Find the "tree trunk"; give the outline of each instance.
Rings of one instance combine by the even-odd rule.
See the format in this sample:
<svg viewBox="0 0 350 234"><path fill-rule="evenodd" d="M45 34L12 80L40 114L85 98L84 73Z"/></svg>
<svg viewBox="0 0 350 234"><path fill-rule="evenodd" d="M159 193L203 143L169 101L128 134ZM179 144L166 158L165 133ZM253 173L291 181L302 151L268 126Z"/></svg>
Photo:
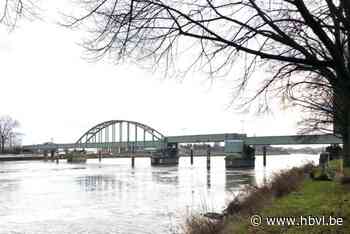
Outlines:
<svg viewBox="0 0 350 234"><path fill-rule="evenodd" d="M347 120L343 127L344 127L344 130L342 135L343 147L343 156L344 166L350 167L350 110L348 111L346 111L346 117L345 119Z"/></svg>
<svg viewBox="0 0 350 234"><path fill-rule="evenodd" d="M334 134L341 135L343 144L342 157L344 162L343 166L350 166L350 98L348 90L343 88L338 85L334 85L334 92L333 115L333 124Z"/></svg>
<svg viewBox="0 0 350 234"><path fill-rule="evenodd" d="M343 135L343 154L344 166L349 167L350 167L350 138L346 136L345 138Z"/></svg>
<svg viewBox="0 0 350 234"><path fill-rule="evenodd" d="M3 136L2 135L0 141L1 139L1 153L4 153L4 148L5 140Z"/></svg>

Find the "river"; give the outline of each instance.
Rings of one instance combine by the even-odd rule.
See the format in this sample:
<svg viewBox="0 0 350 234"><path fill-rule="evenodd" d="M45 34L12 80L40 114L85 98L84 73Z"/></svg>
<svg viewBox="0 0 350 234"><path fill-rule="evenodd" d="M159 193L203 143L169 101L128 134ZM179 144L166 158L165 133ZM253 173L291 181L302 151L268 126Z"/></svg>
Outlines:
<svg viewBox="0 0 350 234"><path fill-rule="evenodd" d="M100 164L97 159L91 159L85 164L67 164L63 159L57 164L53 162L35 161L0 162L0 234L81 234L112 234L181 233L182 225L190 214L208 211L221 212L227 203L245 184L260 184L275 172L311 161L317 163L318 155L276 155L267 157L267 168L263 167L261 156L256 156L256 169L248 170L225 170L223 157L213 157L211 161L212 165L209 173L206 169L206 157L196 157L191 167L189 157L181 157L178 166L164 167L151 167L149 158L136 158L135 167L131 168L130 159L103 159Z"/></svg>

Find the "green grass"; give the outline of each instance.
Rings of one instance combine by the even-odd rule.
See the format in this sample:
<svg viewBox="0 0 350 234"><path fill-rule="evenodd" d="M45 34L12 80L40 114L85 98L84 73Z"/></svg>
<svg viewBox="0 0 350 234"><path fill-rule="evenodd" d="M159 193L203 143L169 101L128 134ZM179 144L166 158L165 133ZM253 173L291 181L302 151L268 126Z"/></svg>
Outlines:
<svg viewBox="0 0 350 234"><path fill-rule="evenodd" d="M297 233L350 233L350 185L342 185L338 180L332 181L314 181L310 179L305 179L300 189L280 198L276 198L271 204L263 208L259 211L257 213L263 217L290 217L309 216L325 216L340 217L344 218L343 226L269 226L263 223L261 226L253 227L250 223L250 216L241 217L241 216L228 218L224 226L223 234L236 233L288 233L292 234ZM339 160L338 160L329 164L331 169L336 170L339 168ZM350 173L350 168L344 168L344 173Z"/></svg>
<svg viewBox="0 0 350 234"><path fill-rule="evenodd" d="M281 233L294 234L309 233L313 234L318 233L339 233L350 234L350 167L342 169L342 160L334 160L328 163L327 173L332 174L333 180L329 181L314 180L304 175L309 175L310 171L317 178L321 173L320 168L315 168L310 165L306 165L300 168L294 168L290 170L282 172L275 176L270 183L257 187L247 187L248 194L241 199L231 201L226 210L228 214L223 221L213 222L202 217L198 217L194 220L189 220L185 233L190 234L229 234L240 233L244 234L249 233ZM267 225L265 217L293 217L298 218L301 216L306 217L310 216L319 218L323 216L327 219L330 216L334 218L343 218L343 225L338 226L314 225L293 226L291 225L277 226ZM253 214L259 214L262 218L262 224L256 227L251 225L250 219Z"/></svg>
<svg viewBox="0 0 350 234"><path fill-rule="evenodd" d="M329 162L329 166L331 170L333 170L337 172L340 172L342 167L344 164L341 159L337 159L339 160L333 160ZM350 167L343 167L343 174L346 176L350 176Z"/></svg>
<svg viewBox="0 0 350 234"><path fill-rule="evenodd" d="M334 177L338 177L343 174L346 176L346 175L350 175L350 168L343 168L343 164L342 160L338 159L339 160L333 160L328 163L328 167L326 170L329 175L333 178ZM312 170L315 177L319 177L322 173L320 168L316 168Z"/></svg>
<svg viewBox="0 0 350 234"><path fill-rule="evenodd" d="M344 172L343 170L345 176L350 176L350 167L344 168Z"/></svg>
<svg viewBox="0 0 350 234"><path fill-rule="evenodd" d="M339 160L333 160L329 162L329 168L335 171L339 171L341 170L342 160L338 159Z"/></svg>

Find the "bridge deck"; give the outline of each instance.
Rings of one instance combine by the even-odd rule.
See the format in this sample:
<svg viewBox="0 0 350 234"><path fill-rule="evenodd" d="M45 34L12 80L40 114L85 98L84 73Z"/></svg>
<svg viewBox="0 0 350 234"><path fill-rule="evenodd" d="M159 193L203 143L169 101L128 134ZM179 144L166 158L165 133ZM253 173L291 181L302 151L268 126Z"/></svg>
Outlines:
<svg viewBox="0 0 350 234"><path fill-rule="evenodd" d="M196 143L201 142L199 143L206 142L222 142L226 140L242 140L246 138L246 134L228 133L224 133L222 134L213 134L193 135L173 136L166 137L167 141L171 143Z"/></svg>
<svg viewBox="0 0 350 234"><path fill-rule="evenodd" d="M342 140L332 135L305 135L275 136L267 136L247 137L246 134L228 133L222 134L211 134L195 135L173 136L165 137L166 141L170 143L194 143L217 142L223 142L227 140L242 140L245 144L252 145L283 145L312 144L341 144ZM61 144L45 144L31 145L23 146L23 149L38 150L63 149L86 148L108 148L125 147L133 145L137 147L145 147L143 148L151 147L160 148L163 142L159 141L139 141L135 143L131 142L118 142L104 143L106 142L98 143L91 143L77 144L73 143Z"/></svg>
<svg viewBox="0 0 350 234"><path fill-rule="evenodd" d="M307 144L341 144L342 140L332 135L302 135L304 136L298 135L292 135L290 136L270 136L252 137L248 137L244 140L245 144L252 145L287 145L292 144L290 145Z"/></svg>

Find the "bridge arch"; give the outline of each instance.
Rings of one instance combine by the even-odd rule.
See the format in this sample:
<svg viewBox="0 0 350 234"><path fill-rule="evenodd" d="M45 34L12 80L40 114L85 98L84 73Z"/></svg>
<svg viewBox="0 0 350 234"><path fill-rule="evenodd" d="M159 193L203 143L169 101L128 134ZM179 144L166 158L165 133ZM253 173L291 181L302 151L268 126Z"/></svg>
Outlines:
<svg viewBox="0 0 350 234"><path fill-rule="evenodd" d="M112 151L115 149L119 149L119 152L122 147L125 151L129 151L132 146L132 149L137 148L156 147L160 147L163 142L165 138L164 135L155 129L145 124L134 121L124 120L110 120L98 124L94 126L84 133L75 143L78 148L100 148L108 151Z"/></svg>

